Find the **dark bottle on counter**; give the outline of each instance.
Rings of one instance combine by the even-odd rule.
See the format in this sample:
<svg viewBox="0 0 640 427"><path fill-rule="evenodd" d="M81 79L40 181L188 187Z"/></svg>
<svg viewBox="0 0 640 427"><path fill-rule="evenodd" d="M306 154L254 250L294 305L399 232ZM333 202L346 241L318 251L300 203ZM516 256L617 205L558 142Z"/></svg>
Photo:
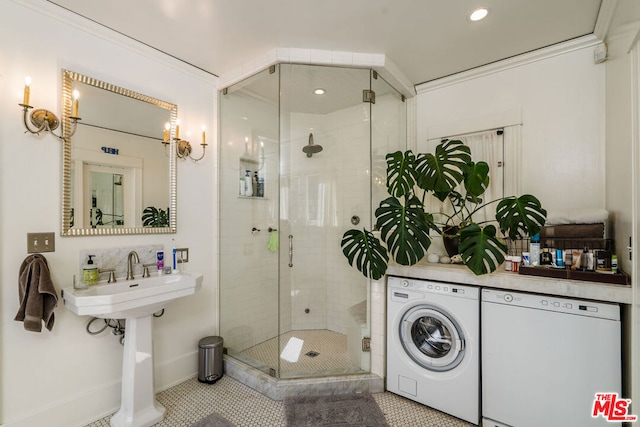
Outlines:
<svg viewBox="0 0 640 427"><path fill-rule="evenodd" d="M553 256L548 247L546 245L542 250L542 251L540 255L540 265L552 265L553 263Z"/></svg>

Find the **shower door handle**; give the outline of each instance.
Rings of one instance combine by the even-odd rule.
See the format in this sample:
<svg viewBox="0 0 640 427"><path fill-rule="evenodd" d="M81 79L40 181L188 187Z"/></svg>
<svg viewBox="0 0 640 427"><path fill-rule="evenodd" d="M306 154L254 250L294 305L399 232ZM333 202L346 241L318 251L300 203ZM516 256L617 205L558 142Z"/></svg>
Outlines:
<svg viewBox="0 0 640 427"><path fill-rule="evenodd" d="M291 267L293 267L293 235L290 235L288 236L289 240L289 262L288 266Z"/></svg>

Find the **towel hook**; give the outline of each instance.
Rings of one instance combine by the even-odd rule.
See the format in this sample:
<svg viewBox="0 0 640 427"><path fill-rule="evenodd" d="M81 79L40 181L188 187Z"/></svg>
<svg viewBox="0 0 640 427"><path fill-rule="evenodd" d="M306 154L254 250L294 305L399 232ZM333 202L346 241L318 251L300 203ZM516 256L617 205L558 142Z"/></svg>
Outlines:
<svg viewBox="0 0 640 427"><path fill-rule="evenodd" d="M268 230L269 233L276 231L277 231L277 228L275 228L269 227Z"/></svg>
<svg viewBox="0 0 640 427"><path fill-rule="evenodd" d="M251 231L252 234L254 234L261 231L261 230L255 227L253 227Z"/></svg>

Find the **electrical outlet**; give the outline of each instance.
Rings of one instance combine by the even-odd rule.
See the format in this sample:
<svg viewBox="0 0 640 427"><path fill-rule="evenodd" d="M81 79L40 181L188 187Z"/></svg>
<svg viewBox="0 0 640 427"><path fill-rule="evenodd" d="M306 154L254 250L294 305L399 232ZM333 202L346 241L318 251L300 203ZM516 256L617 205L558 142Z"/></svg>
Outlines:
<svg viewBox="0 0 640 427"><path fill-rule="evenodd" d="M47 232L43 233L27 233L27 253L55 252L55 233L51 232Z"/></svg>
<svg viewBox="0 0 640 427"><path fill-rule="evenodd" d="M177 259L178 263L188 263L189 261L189 249L187 248L176 248L177 255Z"/></svg>

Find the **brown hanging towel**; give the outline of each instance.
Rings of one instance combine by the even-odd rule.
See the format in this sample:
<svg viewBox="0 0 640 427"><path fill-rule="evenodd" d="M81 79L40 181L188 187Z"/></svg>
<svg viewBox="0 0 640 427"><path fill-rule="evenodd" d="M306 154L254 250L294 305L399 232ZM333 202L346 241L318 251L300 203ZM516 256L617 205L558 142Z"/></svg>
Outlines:
<svg viewBox="0 0 640 427"><path fill-rule="evenodd" d="M47 330L52 330L54 323L54 309L57 304L57 293L54 285L50 277L50 273L46 259L40 254L29 255L20 266L18 285L20 307L14 320L23 321L25 330L36 332L41 332L43 320Z"/></svg>

